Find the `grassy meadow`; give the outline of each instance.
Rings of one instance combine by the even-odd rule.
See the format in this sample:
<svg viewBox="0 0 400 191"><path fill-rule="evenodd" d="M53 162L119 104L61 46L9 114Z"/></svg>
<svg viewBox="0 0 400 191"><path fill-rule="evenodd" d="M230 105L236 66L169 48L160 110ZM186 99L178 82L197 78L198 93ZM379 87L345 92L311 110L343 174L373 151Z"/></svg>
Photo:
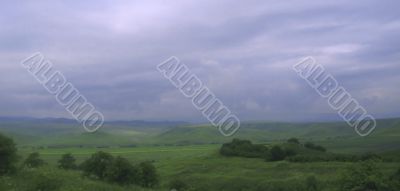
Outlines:
<svg viewBox="0 0 400 191"><path fill-rule="evenodd" d="M17 188L16 185L26 185L18 182L33 176L56 177L62 184L60 190L170 190L170 181L179 180L185 182L188 186L187 190L298 190L306 190L305 185L309 177L316 177L318 190L340 190L338 186L342 175L355 162L293 162L285 161L267 162L261 158L227 157L219 153L222 144L230 141L234 138L243 138L268 147L282 142L292 137L297 137L302 141L312 141L323 146L331 153L359 154L369 152L377 153L393 160L387 161L378 161L377 166L384 176L389 176L394 173L400 168L400 133L399 119L382 120L375 133L368 137L360 137L342 123L301 123L297 124L277 123L250 123L243 125L241 130L236 136L227 138L219 135L215 128L204 125L140 126L135 126L131 128L127 125L116 126L113 132L113 124L107 124L105 128L99 132L92 134L82 133L75 124L60 124L61 133L53 130L46 131L56 124L49 125L45 123L35 131L33 126L26 122L16 128L14 123L1 124L0 131L14 138L17 144L20 162L32 152L38 152L40 156L48 165L34 170L25 170L15 177L3 177L0 182L1 190L30 190L26 188ZM145 161L151 161L156 168L160 178L160 183L154 188L144 188L136 186L123 186L115 184L111 184L83 177L79 171L65 171L57 168L57 163L63 154L70 153L77 159L77 163L81 163L97 151L104 151L115 156L122 156L134 164Z"/></svg>

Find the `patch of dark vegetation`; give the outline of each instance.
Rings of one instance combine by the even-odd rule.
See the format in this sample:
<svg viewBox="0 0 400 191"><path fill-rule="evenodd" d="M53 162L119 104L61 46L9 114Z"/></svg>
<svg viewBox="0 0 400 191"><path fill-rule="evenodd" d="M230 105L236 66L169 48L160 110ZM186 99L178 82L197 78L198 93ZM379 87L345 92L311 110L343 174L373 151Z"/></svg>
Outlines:
<svg viewBox="0 0 400 191"><path fill-rule="evenodd" d="M3 175L15 172L16 168L16 163L18 162L17 149L15 144L13 140L1 134L0 135L0 176Z"/></svg>
<svg viewBox="0 0 400 191"><path fill-rule="evenodd" d="M151 162L143 162L136 165L131 164L128 160L124 158L119 156L115 158L110 154L105 152L99 151L86 160L80 165L80 169L83 171L83 175L90 178L108 182L112 183L116 183L122 185L139 185L143 187L151 188L159 184L159 177L154 166Z"/></svg>
<svg viewBox="0 0 400 191"><path fill-rule="evenodd" d="M237 156L251 158L261 158L265 157L268 152L268 148L263 145L252 144L252 142L247 140L233 139L231 143L227 143L223 144L220 150L220 153L225 156Z"/></svg>
<svg viewBox="0 0 400 191"><path fill-rule="evenodd" d="M281 144L271 145L273 146L267 146L259 144L254 144L250 141L247 140L233 139L232 142L223 144L220 150L220 154L227 157L233 156L251 158L263 158L267 161L280 161L285 160L291 162L358 162L370 160L377 160L387 162L392 162L397 160L390 155L388 156L369 152L362 154L340 154L328 152L323 146L317 145L311 142L307 142L303 144L296 138L292 138Z"/></svg>

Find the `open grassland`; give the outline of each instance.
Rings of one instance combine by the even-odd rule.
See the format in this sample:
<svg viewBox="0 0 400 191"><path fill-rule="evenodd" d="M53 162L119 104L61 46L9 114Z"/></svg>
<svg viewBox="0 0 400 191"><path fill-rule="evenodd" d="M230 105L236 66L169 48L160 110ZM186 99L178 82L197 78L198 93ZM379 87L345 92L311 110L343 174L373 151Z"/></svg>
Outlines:
<svg viewBox="0 0 400 191"><path fill-rule="evenodd" d="M0 178L0 190L9 190L16 187L7 184L22 185L27 185L20 183L32 177L43 176L51 178L56 176L62 183L61 191L90 190L119 190L123 191L134 190L147 190L136 186L123 187L98 181L82 178L80 171L67 171L57 169L57 162L63 154L70 153L76 158L78 165L97 151L104 151L110 153L114 156L122 156L134 164L150 160L155 166L160 177L161 181L159 186L150 190L168 190L171 181L178 180L185 182L194 190L218 191L223 190L231 191L276 190L283 187L287 190L308 190L303 186L309 177L315 177L320 190L327 191L339 190L340 178L346 168L355 164L351 162L314 162L298 163L285 161L273 162L267 162L261 158L245 158L220 156L219 151L222 143L230 142L234 138L238 138L250 140L255 143L270 146L277 144L281 144L291 137L296 137L303 143L311 141L326 148L330 152L336 153L355 154L370 152L392 157L394 162L382 161L377 164L383 176L388 177L400 168L400 119L378 120L378 128L369 137L360 137L350 128L346 124L338 122L330 123L276 123L266 122L244 123L238 133L232 137L224 137L220 135L217 129L208 125L151 125L110 124L105 126L101 131L91 134L82 132L80 128L74 124L16 122L0 123L1 132L10 136L16 140L21 163L31 152L38 152L48 165L36 170L24 171L12 178Z"/></svg>
<svg viewBox="0 0 400 191"><path fill-rule="evenodd" d="M310 176L315 176L324 190L335 190L335 185L337 185L341 174L352 163L342 162L322 162L300 163L293 163L285 161L277 162L267 162L262 159L257 159L221 156L218 152L220 145L199 145L195 146L170 146L148 147L122 148L73 148L51 149L41 149L37 150L25 149L19 150L20 154L24 156L33 151L38 151L43 159L51 166L56 166L59 158L65 153L71 153L81 162L95 152L100 150L108 152L116 156L122 156L134 163L148 160L154 162L160 175L161 179L160 187L155 189L166 190L170 181L177 179L182 180L197 190L247 190L263 190L267 185L276 184L280 185L285 184L302 185L306 178ZM379 167L384 174L392 174L400 167L400 163L396 162L380 162ZM71 173L66 176L73 176ZM397 151L396 155L400 155Z"/></svg>

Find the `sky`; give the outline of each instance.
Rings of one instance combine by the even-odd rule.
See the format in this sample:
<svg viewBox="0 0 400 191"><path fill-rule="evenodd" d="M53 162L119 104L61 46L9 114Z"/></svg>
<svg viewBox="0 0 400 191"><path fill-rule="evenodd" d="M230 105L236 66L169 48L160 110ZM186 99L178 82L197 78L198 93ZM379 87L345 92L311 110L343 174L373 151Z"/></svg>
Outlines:
<svg viewBox="0 0 400 191"><path fill-rule="evenodd" d="M254 0L238 2L224 0L216 1L209 0L199 1L180 0L174 1L55 1L13 1L3 2L0 9L0 116L59 117L71 118L68 112L20 65L21 61L39 51L104 115L106 120L168 120L205 121L200 112L167 80L156 69L157 65L172 56L176 56L236 115L242 120L299 121L332 119L337 117L336 111L330 108L325 100L292 70L292 66L305 57L312 56L371 114L377 118L400 117L400 20L399 1L346 0L324 1L294 0L283 1L273 0Z"/></svg>

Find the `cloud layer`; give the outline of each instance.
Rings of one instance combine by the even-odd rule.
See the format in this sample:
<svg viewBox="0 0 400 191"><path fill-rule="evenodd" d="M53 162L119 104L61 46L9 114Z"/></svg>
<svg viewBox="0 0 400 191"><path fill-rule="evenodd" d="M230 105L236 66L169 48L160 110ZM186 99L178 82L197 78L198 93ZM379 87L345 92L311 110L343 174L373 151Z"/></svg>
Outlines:
<svg viewBox="0 0 400 191"><path fill-rule="evenodd" d="M29 2L6 2L0 8L0 116L69 117L69 115L20 65L21 60L40 50L104 115L108 119L185 120L194 121L203 121L201 114L156 69L157 65L171 56L178 56L241 120L300 120L325 119L336 115L326 102L290 68L304 56L313 56L372 114L378 117L400 116L400 37L400 22L399 1L382 2L369 0L346 1L342 0L329 2L300 0L286 1L268 1L254 0L241 3L230 1L103 1L77 1L59 2L51 1Z"/></svg>

